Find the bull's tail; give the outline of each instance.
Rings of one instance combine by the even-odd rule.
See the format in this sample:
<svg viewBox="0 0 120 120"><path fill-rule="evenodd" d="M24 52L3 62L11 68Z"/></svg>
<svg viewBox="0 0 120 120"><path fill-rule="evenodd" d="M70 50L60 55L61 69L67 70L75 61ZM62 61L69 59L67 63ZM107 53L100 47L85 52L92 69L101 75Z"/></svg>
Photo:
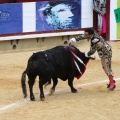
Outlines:
<svg viewBox="0 0 120 120"><path fill-rule="evenodd" d="M26 83L26 75L27 71L26 70L22 73L21 82L22 89L24 96L25 99L27 96L27 92L26 85L25 81Z"/></svg>

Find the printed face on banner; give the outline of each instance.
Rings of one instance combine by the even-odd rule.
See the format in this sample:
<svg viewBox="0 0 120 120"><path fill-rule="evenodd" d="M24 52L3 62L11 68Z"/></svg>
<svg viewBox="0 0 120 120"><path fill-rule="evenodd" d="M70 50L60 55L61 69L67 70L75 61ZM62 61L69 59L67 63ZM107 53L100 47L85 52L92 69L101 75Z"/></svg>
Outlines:
<svg viewBox="0 0 120 120"><path fill-rule="evenodd" d="M0 34L6 34L17 33L22 32L22 4L17 4L15 5L11 3L12 4L0 4Z"/></svg>
<svg viewBox="0 0 120 120"><path fill-rule="evenodd" d="M80 2L73 2L67 1L69 2L62 2L64 1L60 2L61 1L57 2L48 2L36 3L36 31L44 31L53 30L57 30L72 29L81 28L81 4L80 0L78 1Z"/></svg>

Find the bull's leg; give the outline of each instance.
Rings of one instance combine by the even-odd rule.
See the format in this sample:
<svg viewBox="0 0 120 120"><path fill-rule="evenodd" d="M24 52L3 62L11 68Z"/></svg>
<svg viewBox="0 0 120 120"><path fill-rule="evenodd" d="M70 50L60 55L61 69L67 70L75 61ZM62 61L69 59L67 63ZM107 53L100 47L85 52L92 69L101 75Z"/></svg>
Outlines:
<svg viewBox="0 0 120 120"><path fill-rule="evenodd" d="M45 98L43 90L43 81L42 83L43 79L41 79L40 81L39 79L39 84L40 94L40 98L43 102Z"/></svg>
<svg viewBox="0 0 120 120"><path fill-rule="evenodd" d="M50 90L50 94L48 95L52 95L55 91L55 88L58 82L58 79L56 78L52 78L53 80L53 85L51 89Z"/></svg>
<svg viewBox="0 0 120 120"><path fill-rule="evenodd" d="M39 84L40 94L40 98L43 102L45 99L43 88L43 85L46 83L48 83L46 82L50 80L50 77L49 79L46 75L45 77L41 77L41 79L39 76Z"/></svg>
<svg viewBox="0 0 120 120"><path fill-rule="evenodd" d="M71 88L71 92L76 93L77 91L78 90L74 88L73 85L73 80L75 79L68 79L68 84L70 87Z"/></svg>
<svg viewBox="0 0 120 120"><path fill-rule="evenodd" d="M28 76L29 81L28 79L28 81L30 93L30 99L31 101L35 101L35 98L33 92L33 87L35 80L36 77L30 77Z"/></svg>

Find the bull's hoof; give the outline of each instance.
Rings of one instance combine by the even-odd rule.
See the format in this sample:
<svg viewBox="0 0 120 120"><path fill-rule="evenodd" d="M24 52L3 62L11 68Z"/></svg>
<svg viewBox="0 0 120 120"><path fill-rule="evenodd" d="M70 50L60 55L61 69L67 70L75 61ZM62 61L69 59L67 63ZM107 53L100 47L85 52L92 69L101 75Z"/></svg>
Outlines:
<svg viewBox="0 0 120 120"><path fill-rule="evenodd" d="M54 95L52 94L56 91L54 90L56 89L52 88L51 87L49 95Z"/></svg>
<svg viewBox="0 0 120 120"><path fill-rule="evenodd" d="M35 101L35 97L31 97L30 99L31 101Z"/></svg>
<svg viewBox="0 0 120 120"><path fill-rule="evenodd" d="M40 95L40 100L42 101L46 100L45 99L44 95Z"/></svg>
<svg viewBox="0 0 120 120"><path fill-rule="evenodd" d="M27 94L26 95L25 93L24 98L27 98Z"/></svg>
<svg viewBox="0 0 120 120"><path fill-rule="evenodd" d="M42 101L45 101L45 97L39 99Z"/></svg>
<svg viewBox="0 0 120 120"><path fill-rule="evenodd" d="M77 89L75 89L75 88L70 91L73 93L77 93L78 92Z"/></svg>
<svg viewBox="0 0 120 120"><path fill-rule="evenodd" d="M110 88L110 84L107 84L107 88ZM116 82L114 79L114 84Z"/></svg>
<svg viewBox="0 0 120 120"><path fill-rule="evenodd" d="M116 87L116 85L114 85L113 88L109 88L109 91L113 91Z"/></svg>

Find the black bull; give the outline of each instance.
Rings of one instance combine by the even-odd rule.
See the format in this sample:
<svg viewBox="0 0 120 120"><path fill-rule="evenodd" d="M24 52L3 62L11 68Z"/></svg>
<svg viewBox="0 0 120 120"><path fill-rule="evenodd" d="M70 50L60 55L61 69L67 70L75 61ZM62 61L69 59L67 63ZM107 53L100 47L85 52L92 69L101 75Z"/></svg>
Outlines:
<svg viewBox="0 0 120 120"><path fill-rule="evenodd" d="M58 82L58 78L59 78L64 81L68 79L68 85L70 86L71 90L71 92L75 93L78 91L73 87L73 83L74 77L80 78L83 74L85 72L86 66L90 58L85 57L85 53L79 51L76 47L71 46L58 46L48 50L42 51L35 53L29 58L26 70L23 73L21 79L21 83L24 96L25 97L27 97L26 85L25 80L26 82L26 75L27 73L30 93L30 98L33 102L35 99L33 92L33 87L35 80L36 77L39 76L39 80L40 96L41 100L44 100L45 96L44 97L43 85L49 83L50 83L51 79L53 80L53 85L51 89L51 93L53 93Z"/></svg>

